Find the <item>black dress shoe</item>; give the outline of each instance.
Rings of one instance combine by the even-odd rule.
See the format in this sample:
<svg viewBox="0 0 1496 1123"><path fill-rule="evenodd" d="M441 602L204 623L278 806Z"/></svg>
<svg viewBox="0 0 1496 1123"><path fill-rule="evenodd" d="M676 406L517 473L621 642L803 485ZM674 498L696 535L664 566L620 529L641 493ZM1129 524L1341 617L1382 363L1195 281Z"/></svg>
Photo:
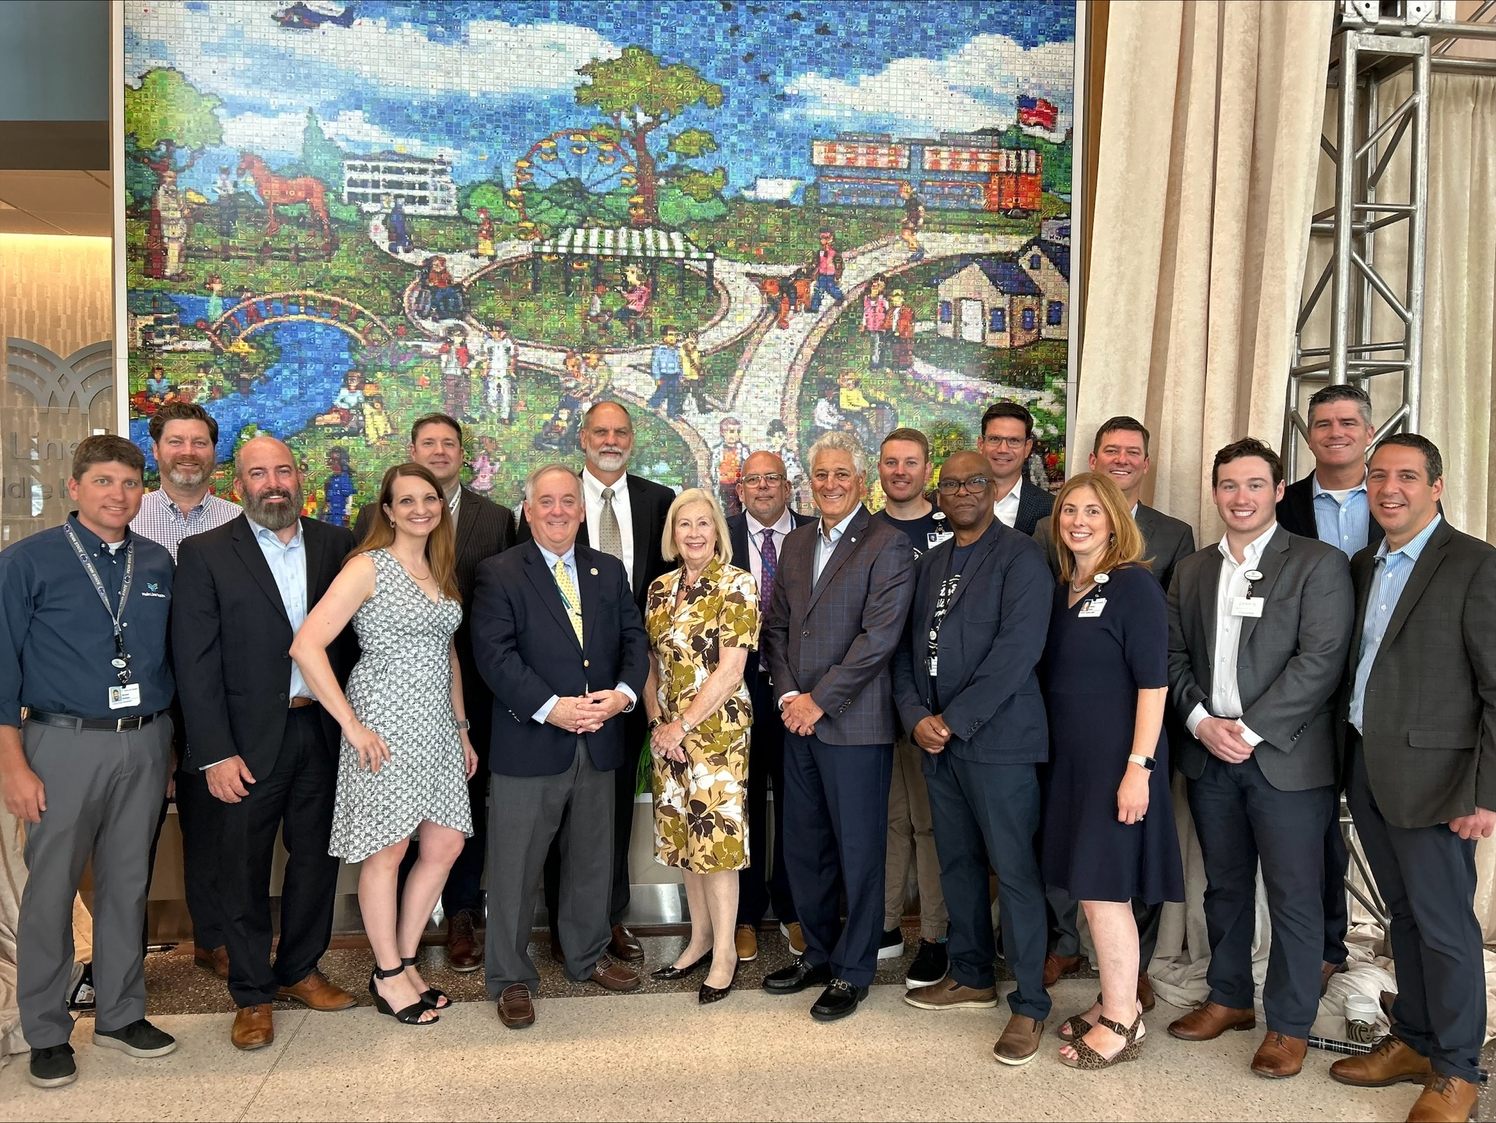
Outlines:
<svg viewBox="0 0 1496 1123"><path fill-rule="evenodd" d="M838 1020L854 1013L862 999L866 998L869 992L869 987L855 987L841 979L832 979L815 1004L811 1007L811 1015L816 1021L827 1022Z"/></svg>
<svg viewBox="0 0 1496 1123"><path fill-rule="evenodd" d="M661 981L674 981L688 978L704 967L709 967L712 959L712 952L708 951L694 962L684 967L679 967L672 964L661 968L651 973L651 978Z"/></svg>
<svg viewBox="0 0 1496 1123"><path fill-rule="evenodd" d="M811 966L802 959L797 959L792 965L770 974L763 980L763 988L771 993L782 994L793 994L798 993L812 986L822 986L828 984L831 980L829 964Z"/></svg>

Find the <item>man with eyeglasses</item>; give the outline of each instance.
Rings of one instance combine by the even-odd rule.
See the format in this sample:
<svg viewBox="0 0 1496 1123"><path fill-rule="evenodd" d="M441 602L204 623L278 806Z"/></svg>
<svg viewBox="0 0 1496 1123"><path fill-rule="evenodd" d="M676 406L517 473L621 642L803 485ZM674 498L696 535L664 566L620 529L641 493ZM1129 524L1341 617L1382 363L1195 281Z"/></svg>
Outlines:
<svg viewBox="0 0 1496 1123"><path fill-rule="evenodd" d="M736 939L739 961L752 962L758 955L757 930L770 905L793 952L798 955L806 949L791 894L784 859L782 812L784 793L784 723L774 700L767 664L752 650L743 674L750 690L753 716L752 759L748 779L747 821L751 863L740 873ZM750 571L758 585L761 620L771 603L776 572L786 536L797 527L814 521L789 509L791 487L784 461L772 451L757 451L746 458L736 487L743 511L727 518L733 566ZM764 846L770 820L767 793L772 787L775 802L772 856Z"/></svg>
<svg viewBox="0 0 1496 1123"><path fill-rule="evenodd" d="M1032 535L1040 519L1052 512L1053 498L1051 494L1024 481L1025 468L1034 446L1032 413L1022 405L1009 401L994 403L983 414L979 450L988 460L994 484L994 514L998 520L1026 535Z"/></svg>

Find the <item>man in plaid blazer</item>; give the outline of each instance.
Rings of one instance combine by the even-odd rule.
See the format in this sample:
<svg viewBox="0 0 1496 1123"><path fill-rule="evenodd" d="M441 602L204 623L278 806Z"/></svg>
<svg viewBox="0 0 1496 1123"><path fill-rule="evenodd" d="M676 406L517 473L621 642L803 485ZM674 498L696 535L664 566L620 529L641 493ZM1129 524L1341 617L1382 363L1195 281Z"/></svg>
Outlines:
<svg viewBox="0 0 1496 1123"><path fill-rule="evenodd" d="M889 665L902 634L913 593L911 553L904 533L872 518L861 502L867 465L865 453L852 435L832 431L810 449L811 482L821 519L791 532L784 543L764 632L763 650L786 731L784 748L786 865L807 948L802 959L764 980L770 993L794 994L816 984L826 988L810 1012L822 1022L853 1014L873 979L882 929L887 807L896 732ZM839 911L839 888L845 886L849 913L843 926Z"/></svg>

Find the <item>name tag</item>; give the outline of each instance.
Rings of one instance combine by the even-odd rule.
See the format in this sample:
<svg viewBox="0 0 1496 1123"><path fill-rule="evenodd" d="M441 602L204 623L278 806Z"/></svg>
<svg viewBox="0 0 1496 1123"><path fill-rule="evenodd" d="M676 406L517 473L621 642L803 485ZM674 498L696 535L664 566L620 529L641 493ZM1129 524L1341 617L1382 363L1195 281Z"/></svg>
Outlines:
<svg viewBox="0 0 1496 1123"><path fill-rule="evenodd" d="M1259 597L1233 597L1231 605L1231 615L1235 617L1241 617L1262 618L1265 598Z"/></svg>
<svg viewBox="0 0 1496 1123"><path fill-rule="evenodd" d="M927 549L932 549L944 541L953 537L953 532L949 531L935 531L927 533Z"/></svg>
<svg viewBox="0 0 1496 1123"><path fill-rule="evenodd" d="M933 679L938 678L938 657L929 657L927 660L928 676Z"/></svg>
<svg viewBox="0 0 1496 1123"><path fill-rule="evenodd" d="M141 702L141 689L140 684L134 683L128 685L108 688L108 703L110 709L130 708L139 706Z"/></svg>
<svg viewBox="0 0 1496 1123"><path fill-rule="evenodd" d="M1106 606L1107 602L1105 598L1093 598L1082 604L1078 617L1082 619L1096 618L1101 616Z"/></svg>

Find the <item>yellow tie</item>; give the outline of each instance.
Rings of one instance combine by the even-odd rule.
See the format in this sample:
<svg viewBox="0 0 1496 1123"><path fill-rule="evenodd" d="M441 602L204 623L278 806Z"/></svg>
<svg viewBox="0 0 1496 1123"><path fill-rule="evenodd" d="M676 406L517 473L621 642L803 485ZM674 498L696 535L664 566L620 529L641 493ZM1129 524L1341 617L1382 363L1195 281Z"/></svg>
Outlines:
<svg viewBox="0 0 1496 1123"><path fill-rule="evenodd" d="M563 560L558 559L554 567L554 576L558 587L562 595L566 610L579 644L583 642L583 626L579 593L567 570Z"/></svg>

